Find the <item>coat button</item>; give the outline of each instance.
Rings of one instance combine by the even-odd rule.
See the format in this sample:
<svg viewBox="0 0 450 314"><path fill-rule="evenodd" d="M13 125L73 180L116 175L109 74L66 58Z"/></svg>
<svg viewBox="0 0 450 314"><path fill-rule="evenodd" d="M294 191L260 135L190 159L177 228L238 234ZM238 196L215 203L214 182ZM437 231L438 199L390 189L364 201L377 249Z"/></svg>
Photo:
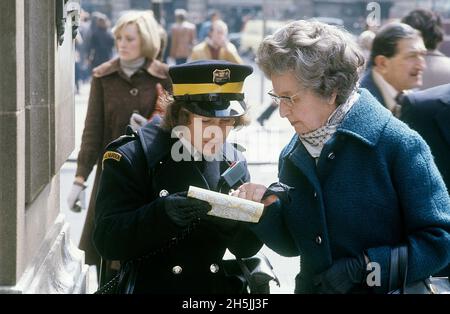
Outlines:
<svg viewBox="0 0 450 314"><path fill-rule="evenodd" d="M314 192L314 199L317 199L317 192Z"/></svg>
<svg viewBox="0 0 450 314"><path fill-rule="evenodd" d="M132 96L137 96L139 92L140 91L136 88L132 88L129 92Z"/></svg>
<svg viewBox="0 0 450 314"><path fill-rule="evenodd" d="M177 275L181 274L182 270L182 267L177 265L178 266L174 266L172 269L172 273L176 275Z"/></svg>
<svg viewBox="0 0 450 314"><path fill-rule="evenodd" d="M330 152L328 155L328 159L332 160L335 159L335 155L334 152Z"/></svg>
<svg viewBox="0 0 450 314"><path fill-rule="evenodd" d="M163 189L163 191L162 189L159 193L159 197L165 197L169 195L169 192L168 191Z"/></svg>
<svg viewBox="0 0 450 314"><path fill-rule="evenodd" d="M210 269L211 273L217 273L219 271L219 267L218 264L213 263L213 264L210 265Z"/></svg>
<svg viewBox="0 0 450 314"><path fill-rule="evenodd" d="M316 244L321 245L322 241L322 240L321 236L316 236L315 240Z"/></svg>

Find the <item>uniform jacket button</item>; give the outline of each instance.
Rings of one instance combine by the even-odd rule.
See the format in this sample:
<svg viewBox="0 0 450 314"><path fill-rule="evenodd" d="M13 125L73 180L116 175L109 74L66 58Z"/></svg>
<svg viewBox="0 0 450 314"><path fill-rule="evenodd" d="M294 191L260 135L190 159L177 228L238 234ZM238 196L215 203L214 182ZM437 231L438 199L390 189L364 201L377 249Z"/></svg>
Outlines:
<svg viewBox="0 0 450 314"><path fill-rule="evenodd" d="M219 267L218 264L213 263L213 264L210 265L210 269L211 273L217 273L219 271Z"/></svg>
<svg viewBox="0 0 450 314"><path fill-rule="evenodd" d="M335 155L334 152L330 152L328 155L328 159L332 160L335 159Z"/></svg>
<svg viewBox="0 0 450 314"><path fill-rule="evenodd" d="M322 240L321 236L317 235L319 236L316 236L315 240L316 244L321 245L322 241Z"/></svg>
<svg viewBox="0 0 450 314"><path fill-rule="evenodd" d="M313 197L314 195L314 199L317 199L317 192L314 192Z"/></svg>
<svg viewBox="0 0 450 314"><path fill-rule="evenodd" d="M136 88L132 88L129 92L132 96L137 96L139 92L140 91Z"/></svg>
<svg viewBox="0 0 450 314"><path fill-rule="evenodd" d="M159 193L159 197L165 197L169 195L169 192L168 191L163 189L163 191L162 189Z"/></svg>
<svg viewBox="0 0 450 314"><path fill-rule="evenodd" d="M172 269L172 273L176 275L181 274L182 270L183 270L182 267L177 265L178 266L174 266Z"/></svg>

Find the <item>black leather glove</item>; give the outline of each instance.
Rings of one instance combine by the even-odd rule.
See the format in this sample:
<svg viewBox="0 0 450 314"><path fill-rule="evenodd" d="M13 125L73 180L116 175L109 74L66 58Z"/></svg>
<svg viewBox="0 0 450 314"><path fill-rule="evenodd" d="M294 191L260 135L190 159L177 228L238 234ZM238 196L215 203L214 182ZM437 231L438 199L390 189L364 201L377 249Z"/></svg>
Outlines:
<svg viewBox="0 0 450 314"><path fill-rule="evenodd" d="M276 196L284 203L289 203L291 200L289 193L290 190L294 190L294 188L280 182L275 182L277 183L273 183L268 187L263 196L262 199L264 199L271 195L275 195Z"/></svg>
<svg viewBox="0 0 450 314"><path fill-rule="evenodd" d="M366 279L366 263L363 253L359 256L354 258L344 258L337 261L327 270L314 277L314 283L317 287L317 292L325 294L341 293L342 294L349 292L356 284L360 284Z"/></svg>
<svg viewBox="0 0 450 314"><path fill-rule="evenodd" d="M211 210L210 204L204 201L199 200L187 197L187 192L178 192L165 197L163 204L164 204L164 209L167 215L177 226L181 227L185 227L189 225L193 220L199 219L206 216L207 212Z"/></svg>

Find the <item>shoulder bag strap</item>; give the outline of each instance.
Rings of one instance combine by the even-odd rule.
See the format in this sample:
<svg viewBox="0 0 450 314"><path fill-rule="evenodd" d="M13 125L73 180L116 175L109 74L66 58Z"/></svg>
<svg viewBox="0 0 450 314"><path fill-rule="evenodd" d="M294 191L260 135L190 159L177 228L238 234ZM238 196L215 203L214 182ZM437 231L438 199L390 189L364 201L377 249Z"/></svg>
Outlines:
<svg viewBox="0 0 450 314"><path fill-rule="evenodd" d="M392 248L391 251L390 261L389 282L389 291L391 292L398 289L402 295L405 292L406 282L408 263L408 249L406 245L401 246Z"/></svg>
<svg viewBox="0 0 450 314"><path fill-rule="evenodd" d="M405 293L406 282L407 278L408 262L408 247L405 245L403 245L398 248L399 252L399 278L401 286L401 290L402 294Z"/></svg>
<svg viewBox="0 0 450 314"><path fill-rule="evenodd" d="M250 288L250 292L253 291L254 291L254 287L253 283L251 279L251 275L249 270L246 264L242 258L236 257L236 260Z"/></svg>
<svg viewBox="0 0 450 314"><path fill-rule="evenodd" d="M399 285L399 273L398 268L399 252L398 247L395 247L391 249L390 256L390 260L389 281L389 287L388 291L392 291L396 290Z"/></svg>

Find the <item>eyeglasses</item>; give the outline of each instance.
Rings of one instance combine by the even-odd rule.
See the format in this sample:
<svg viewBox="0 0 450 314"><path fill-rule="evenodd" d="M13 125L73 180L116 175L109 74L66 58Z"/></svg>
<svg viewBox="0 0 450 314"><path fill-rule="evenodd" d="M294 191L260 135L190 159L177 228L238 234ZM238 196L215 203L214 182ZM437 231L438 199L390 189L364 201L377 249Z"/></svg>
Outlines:
<svg viewBox="0 0 450 314"><path fill-rule="evenodd" d="M293 95L289 96L279 96L273 93L273 90L272 90L268 92L268 96L269 94L273 100L275 104L280 105L283 100L287 106L292 107L293 107L295 103L294 98L298 96L303 90L298 91L298 92Z"/></svg>

